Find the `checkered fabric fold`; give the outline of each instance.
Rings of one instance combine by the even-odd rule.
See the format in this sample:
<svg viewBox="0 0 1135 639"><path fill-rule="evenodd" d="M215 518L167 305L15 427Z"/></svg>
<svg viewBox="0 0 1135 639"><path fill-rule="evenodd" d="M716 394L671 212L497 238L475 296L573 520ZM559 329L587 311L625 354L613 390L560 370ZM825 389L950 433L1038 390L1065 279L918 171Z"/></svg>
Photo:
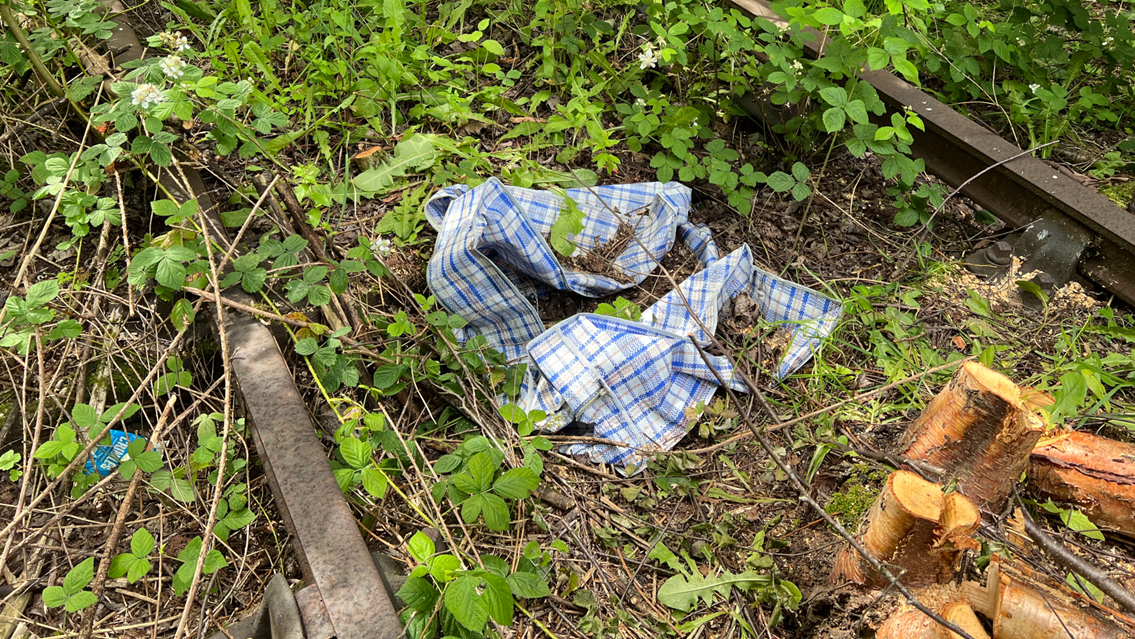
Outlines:
<svg viewBox="0 0 1135 639"><path fill-rule="evenodd" d="M462 341L478 333L513 362L530 364L518 403L526 411L541 409L550 416L541 426L551 433L574 421L594 426L596 437L622 442L626 446L576 445L569 452L588 454L594 461L639 466L652 453L672 449L693 423L684 410L710 398L721 379L740 392L747 390L725 357L710 357L711 370L691 341L707 344L726 300L747 291L767 321L786 324L792 338L775 374L782 379L809 360L820 340L832 332L841 314L840 302L755 267L747 245L721 259L708 228L689 223L690 189L678 183L650 183L567 190L567 194L586 215L583 232L568 239L586 251L614 238L622 224L630 225L636 237L613 262L619 279L566 268L545 239L564 206L562 198L550 192L506 186L494 178L474 188L459 184L439 191L426 203L426 215L439 234L427 273L430 289L443 308L469 321L456 337ZM581 313L546 330L534 305L548 289L568 290L591 297L606 296L641 283L678 239L686 245L704 267L647 309L639 322Z"/></svg>

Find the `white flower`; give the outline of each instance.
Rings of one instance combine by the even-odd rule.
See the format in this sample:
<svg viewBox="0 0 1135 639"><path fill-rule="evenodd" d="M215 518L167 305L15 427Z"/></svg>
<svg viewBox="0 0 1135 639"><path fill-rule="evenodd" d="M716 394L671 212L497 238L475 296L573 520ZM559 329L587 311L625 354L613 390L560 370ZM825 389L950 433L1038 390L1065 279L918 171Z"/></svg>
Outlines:
<svg viewBox="0 0 1135 639"><path fill-rule="evenodd" d="M1017 42L1018 46L1023 47L1027 46L1026 45L1026 41L1022 38L1017 38Z"/></svg>
<svg viewBox="0 0 1135 639"><path fill-rule="evenodd" d="M638 58L640 62L640 68L644 70L648 68L655 68L660 58L657 56L652 44L649 42L643 45L643 49Z"/></svg>
<svg viewBox="0 0 1135 639"><path fill-rule="evenodd" d="M160 41L168 48L176 52L186 51L190 49L188 40L180 31L171 33L167 31L159 34Z"/></svg>
<svg viewBox="0 0 1135 639"><path fill-rule="evenodd" d="M1114 42L1114 38L1112 37L1107 37L1102 41L1102 45L1105 47L1111 46Z"/></svg>
<svg viewBox="0 0 1135 639"><path fill-rule="evenodd" d="M374 243L374 250L380 257L386 257L390 255L392 251L392 244L390 240L385 238L379 238Z"/></svg>
<svg viewBox="0 0 1135 639"><path fill-rule="evenodd" d="M646 107L646 103L644 99L640 98L638 98L635 103L636 106L641 108L645 108Z"/></svg>
<svg viewBox="0 0 1135 639"><path fill-rule="evenodd" d="M790 67L794 72L802 70L803 66L799 60L794 60L790 66Z"/></svg>
<svg viewBox="0 0 1135 639"><path fill-rule="evenodd" d="M165 75L173 79L181 78L184 74L184 69L187 65L181 57L176 55L166 57L158 64Z"/></svg>
<svg viewBox="0 0 1135 639"><path fill-rule="evenodd" d="M152 105L159 103L165 100L165 95L157 86L148 83L144 83L137 86L131 95L133 105L139 105L144 109L148 108Z"/></svg>
<svg viewBox="0 0 1135 639"><path fill-rule="evenodd" d="M1029 85L1029 88L1034 95L1038 92L1037 91L1040 87L1040 85L1035 83Z"/></svg>

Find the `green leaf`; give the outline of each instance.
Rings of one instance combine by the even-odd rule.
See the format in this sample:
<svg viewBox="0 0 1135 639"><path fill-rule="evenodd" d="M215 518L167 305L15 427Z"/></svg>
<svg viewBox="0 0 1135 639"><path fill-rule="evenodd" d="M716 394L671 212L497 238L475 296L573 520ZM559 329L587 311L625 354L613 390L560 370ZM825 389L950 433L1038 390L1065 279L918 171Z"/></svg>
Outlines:
<svg viewBox="0 0 1135 639"><path fill-rule="evenodd" d="M828 26L832 26L840 24L842 21L844 16L843 12L831 7L824 7L815 12L814 17L822 24Z"/></svg>
<svg viewBox="0 0 1135 639"><path fill-rule="evenodd" d="M485 493L479 496L483 499L482 510L486 524L490 530L499 531L508 530L510 522L510 515L509 508L505 501L495 494L489 493Z"/></svg>
<svg viewBox="0 0 1135 639"><path fill-rule="evenodd" d="M491 39L487 39L480 44L491 53L495 55L503 55L505 52L503 46L498 42Z"/></svg>
<svg viewBox="0 0 1135 639"><path fill-rule="evenodd" d="M195 316L192 303L188 299L182 298L176 301L171 311L171 321L175 328L179 333L185 331L194 320Z"/></svg>
<svg viewBox="0 0 1135 639"><path fill-rule="evenodd" d="M484 627L489 615L487 607L481 596L477 592L481 579L470 575L464 575L451 582L446 589L444 599L445 607L462 626L474 632L480 632Z"/></svg>
<svg viewBox="0 0 1135 639"><path fill-rule="evenodd" d="M155 278L161 285L174 290L182 290L186 274L186 268L181 264L169 259L162 259L158 264Z"/></svg>
<svg viewBox="0 0 1135 639"><path fill-rule="evenodd" d="M134 534L131 539L131 553L138 557L146 557L152 552L154 545L154 539L151 533L145 528L139 528Z"/></svg>
<svg viewBox="0 0 1135 639"><path fill-rule="evenodd" d="M225 567L229 564L220 551L212 548L206 557L203 568L203 574L211 574Z"/></svg>
<svg viewBox="0 0 1135 639"><path fill-rule="evenodd" d="M769 175L766 182L770 188L777 192L787 192L796 184L796 180L790 175L781 171L777 171Z"/></svg>
<svg viewBox="0 0 1135 639"><path fill-rule="evenodd" d="M74 405L72 409L72 418L73 422L77 427L84 428L89 428L99 422L98 413L89 405L80 403Z"/></svg>
<svg viewBox="0 0 1135 639"><path fill-rule="evenodd" d="M575 252L575 244L568 240L568 235L575 235L583 231L584 226L585 214L572 198L564 196L564 207L550 229L548 239L553 248L562 255L569 256Z"/></svg>
<svg viewBox="0 0 1135 639"><path fill-rule="evenodd" d="M530 492L538 487L540 480L539 476L527 468L515 468L502 473L493 486L493 491L500 496L511 499L518 500L527 498Z"/></svg>
<svg viewBox="0 0 1135 639"><path fill-rule="evenodd" d="M354 185L362 191L370 193L380 193L390 188L394 183L395 178L405 176L411 172L423 170L432 166L439 153L435 148L436 135L415 134L399 143L395 149L394 156L377 167L367 170L351 179Z"/></svg>
<svg viewBox="0 0 1135 639"><path fill-rule="evenodd" d="M381 499L386 496L386 488L389 483L385 473L381 470L373 466L363 469L362 475L363 479L363 487L373 497L377 499Z"/></svg>
<svg viewBox="0 0 1135 639"><path fill-rule="evenodd" d="M129 583L134 583L147 574L151 568L151 564L147 559L135 557L128 555L127 556L132 558L126 574Z"/></svg>
<svg viewBox="0 0 1135 639"><path fill-rule="evenodd" d="M904 208L895 215L894 221L896 225L904 227L912 226L918 222L920 216L917 210L910 208Z"/></svg>
<svg viewBox="0 0 1135 639"><path fill-rule="evenodd" d="M461 513L462 520L467 524L472 524L478 518L482 511L485 502L484 495L480 494L474 494L461 504L462 508Z"/></svg>
<svg viewBox="0 0 1135 639"><path fill-rule="evenodd" d="M719 576L713 574L703 577L696 569L688 576L680 574L672 576L659 589L657 595L658 601L674 609L688 611L692 608L699 598L707 604L712 603L715 594L728 595L734 585L747 585L770 579L750 570L738 575L726 572Z"/></svg>
<svg viewBox="0 0 1135 639"><path fill-rule="evenodd" d="M406 372L406 367L400 364L386 364L378 368L374 373L374 387L385 390L398 382Z"/></svg>
<svg viewBox="0 0 1135 639"><path fill-rule="evenodd" d="M514 595L519 598L530 599L545 597L549 596L551 593L546 581L534 573L518 572L508 576L507 580Z"/></svg>
<svg viewBox="0 0 1135 639"><path fill-rule="evenodd" d="M63 583L63 588L66 593L70 595L75 593L86 587L92 581L94 574L94 557L89 557L70 570L66 576Z"/></svg>
<svg viewBox="0 0 1135 639"><path fill-rule="evenodd" d="M72 613L82 610L96 603L98 598L91 592L83 590L75 593L68 597L64 607L67 612Z"/></svg>
<svg viewBox="0 0 1135 639"><path fill-rule="evenodd" d="M61 586L52 586L45 589L41 595L44 605L50 608L57 608L65 605L68 600L68 595Z"/></svg>
<svg viewBox="0 0 1135 639"><path fill-rule="evenodd" d="M370 464L373 450L370 444L354 437L350 437L343 440L340 444L340 452L347 463L352 467L356 469L362 469Z"/></svg>
<svg viewBox="0 0 1135 639"><path fill-rule="evenodd" d="M513 624L513 614L514 602L508 582L503 578L493 573L482 573L481 577L486 585L482 596L490 617L503 626L508 627Z"/></svg>
<svg viewBox="0 0 1135 639"><path fill-rule="evenodd" d="M432 539L420 530L413 535L408 543L407 549L412 558L419 564L424 564L435 552L435 545Z"/></svg>
<svg viewBox="0 0 1135 639"><path fill-rule="evenodd" d="M432 612L439 594L437 588L421 577L411 576L406 581L402 588L397 592L397 596L411 609L424 613Z"/></svg>
<svg viewBox="0 0 1135 639"><path fill-rule="evenodd" d="M452 578L451 573L461 569L461 564L459 559L451 554L442 554L430 559L428 563L429 572L437 583L443 583Z"/></svg>
<svg viewBox="0 0 1135 639"><path fill-rule="evenodd" d="M108 577L112 579L117 579L126 575L130 568L137 558L133 555L129 553L122 553L113 558L108 571Z"/></svg>
<svg viewBox="0 0 1135 639"><path fill-rule="evenodd" d="M848 101L848 95L845 89L841 87L829 87L820 90L820 94L824 101L833 106L838 107L842 107L846 105Z"/></svg>
<svg viewBox="0 0 1135 639"><path fill-rule="evenodd" d="M826 132L830 133L834 133L843 129L846 121L844 110L840 107L833 107L826 110L823 114L822 121Z"/></svg>
<svg viewBox="0 0 1135 639"><path fill-rule="evenodd" d="M36 283L29 287L25 300L29 308L36 308L42 306L48 302L53 300L58 296L60 288L57 280L53 279L49 279Z"/></svg>
<svg viewBox="0 0 1135 639"><path fill-rule="evenodd" d="M480 452L473 456L468 463L468 468L477 489L475 492L483 492L488 490L492 484L493 478L497 465L493 463L492 457L487 452Z"/></svg>

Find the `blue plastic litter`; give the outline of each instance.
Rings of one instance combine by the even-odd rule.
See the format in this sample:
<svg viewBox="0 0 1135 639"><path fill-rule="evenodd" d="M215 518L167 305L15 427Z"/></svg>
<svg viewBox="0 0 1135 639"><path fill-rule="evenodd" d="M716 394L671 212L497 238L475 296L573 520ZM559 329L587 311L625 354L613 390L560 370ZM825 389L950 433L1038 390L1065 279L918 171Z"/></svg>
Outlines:
<svg viewBox="0 0 1135 639"><path fill-rule="evenodd" d="M725 300L747 291L767 321L783 323L791 338L775 374L782 379L810 360L819 341L831 333L841 314L841 303L809 288L782 279L755 266L748 245L721 258L708 228L688 222L691 191L680 183L651 183L571 189L565 192L586 215L583 232L568 239L585 251L613 239L622 223L630 224L637 236L612 263L622 276L618 279L565 268L546 239L565 202L552 192L506 186L494 177L474 188L459 184L441 190L426 203L426 215L439 234L426 276L439 305L469 321L456 335L461 342L480 333L512 363L530 364L517 404L526 411L541 409L550 416L539 427L553 433L575 421L593 426L595 437L622 442L625 446L580 444L567 447L571 454L587 454L595 462L638 466L654 452L669 451L694 423L684 410L710 398L719 384L690 339L704 345L711 341L699 322L712 333ZM677 240L685 244L704 267L679 285L688 305L673 290L644 311L639 322L591 314L578 314L546 330L534 304L551 289L568 290L591 297L607 296L642 283ZM747 390L725 357L709 358L718 375L737 391Z"/></svg>
<svg viewBox="0 0 1135 639"><path fill-rule="evenodd" d="M108 445L97 445L91 454L91 458L84 465L84 474L91 475L96 473L102 476L107 476L123 462L129 459L127 452L129 444L141 436L117 430L110 430L109 434L112 443Z"/></svg>

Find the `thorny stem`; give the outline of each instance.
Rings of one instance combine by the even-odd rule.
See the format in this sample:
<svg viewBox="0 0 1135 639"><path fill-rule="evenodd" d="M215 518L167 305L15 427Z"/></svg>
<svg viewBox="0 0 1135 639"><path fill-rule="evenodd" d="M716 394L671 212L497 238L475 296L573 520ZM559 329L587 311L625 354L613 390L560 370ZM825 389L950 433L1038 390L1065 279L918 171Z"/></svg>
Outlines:
<svg viewBox="0 0 1135 639"><path fill-rule="evenodd" d="M50 72L30 42L11 9L11 5L5 0L0 0L0 16L6 24L24 51L36 72L52 94L58 97L65 97L64 89Z"/></svg>

